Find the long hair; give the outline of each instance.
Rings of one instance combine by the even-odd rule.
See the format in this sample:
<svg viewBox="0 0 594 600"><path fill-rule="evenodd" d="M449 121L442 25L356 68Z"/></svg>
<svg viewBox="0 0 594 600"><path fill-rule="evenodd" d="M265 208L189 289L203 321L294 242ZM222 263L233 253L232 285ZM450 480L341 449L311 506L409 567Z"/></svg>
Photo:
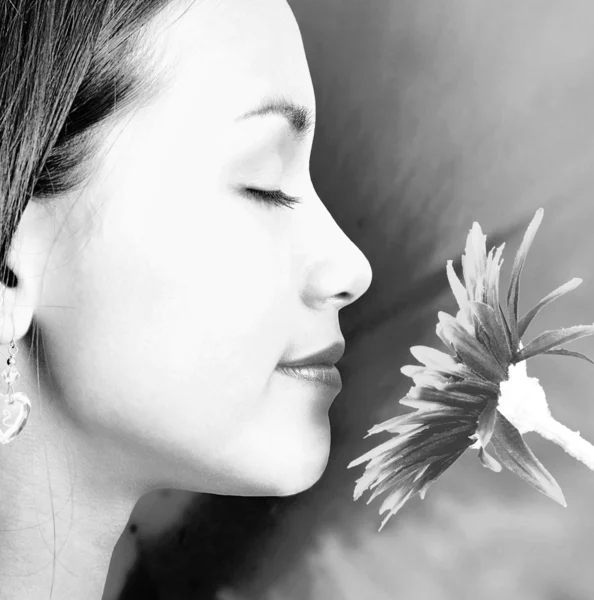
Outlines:
<svg viewBox="0 0 594 600"><path fill-rule="evenodd" d="M104 125L113 118L148 101L163 82L147 43L146 27L156 15L170 4L172 0L2 0L0 4L0 285L15 288L19 281L7 264L10 248L22 216L29 202L50 203L84 184L90 174Z"/></svg>
<svg viewBox="0 0 594 600"><path fill-rule="evenodd" d="M6 263L12 240L26 206L30 201L47 202L82 185L88 177L100 136L100 124L147 99L158 87L149 49L142 34L151 19L169 4L171 0L6 0L0 3L0 284L15 288L17 279Z"/></svg>

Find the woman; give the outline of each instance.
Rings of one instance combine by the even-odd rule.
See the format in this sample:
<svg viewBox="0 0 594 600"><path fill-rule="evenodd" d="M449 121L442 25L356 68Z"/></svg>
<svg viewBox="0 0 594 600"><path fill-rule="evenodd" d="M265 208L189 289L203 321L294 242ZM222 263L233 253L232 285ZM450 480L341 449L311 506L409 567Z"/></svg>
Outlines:
<svg viewBox="0 0 594 600"><path fill-rule="evenodd" d="M112 550L137 499L149 490L166 487L237 496L287 496L307 489L319 479L327 464L330 436L327 410L340 389L297 379L275 368L342 341L337 312L363 295L371 283L370 263L333 220L312 185L308 167L315 123L314 93L298 27L289 6L281 0L127 0L83 2L76 0L13 0L0 7L0 144L1 276L0 341L4 359L19 371L11 387L29 398L32 409L23 430L0 448L1 499L0 587L3 598L101 598Z"/></svg>

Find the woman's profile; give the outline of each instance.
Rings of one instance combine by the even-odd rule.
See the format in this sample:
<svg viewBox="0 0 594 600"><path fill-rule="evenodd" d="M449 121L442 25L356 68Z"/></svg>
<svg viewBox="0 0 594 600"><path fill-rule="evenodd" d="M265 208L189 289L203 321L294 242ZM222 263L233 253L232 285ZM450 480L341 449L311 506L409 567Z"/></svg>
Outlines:
<svg viewBox="0 0 594 600"><path fill-rule="evenodd" d="M341 388L302 378L278 365L301 362L336 362L344 349L338 311L363 296L371 282L370 263L336 223L315 191L308 168L315 126L315 97L298 26L286 0L9 0L0 6L0 321L2 410L18 392L27 398L32 408L20 432L1 430L7 441L0 446L0 587L3 599L101 598L112 550L137 500L150 489L169 488L236 496L287 496L306 490L320 478L326 466L330 443L328 409ZM307 358L332 346L325 358Z"/></svg>

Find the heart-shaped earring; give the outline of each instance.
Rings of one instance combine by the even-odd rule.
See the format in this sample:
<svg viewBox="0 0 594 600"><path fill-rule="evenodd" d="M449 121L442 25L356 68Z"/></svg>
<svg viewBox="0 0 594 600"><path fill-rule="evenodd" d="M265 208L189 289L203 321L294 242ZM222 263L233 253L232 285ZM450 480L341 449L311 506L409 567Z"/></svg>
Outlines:
<svg viewBox="0 0 594 600"><path fill-rule="evenodd" d="M9 345L9 357L7 360L7 368L3 371L2 376L8 387L7 394L0 394L0 401L5 401L0 406L0 443L6 444L13 440L23 429L28 419L30 413L31 407L30 401L26 395L19 392L14 394L13 387L13 383L21 376L15 366L18 349L13 339Z"/></svg>
<svg viewBox="0 0 594 600"><path fill-rule="evenodd" d="M5 395L0 393L0 400L5 400L0 415L0 443L7 444L18 435L25 425L29 415L31 407L28 397L22 393L16 393Z"/></svg>

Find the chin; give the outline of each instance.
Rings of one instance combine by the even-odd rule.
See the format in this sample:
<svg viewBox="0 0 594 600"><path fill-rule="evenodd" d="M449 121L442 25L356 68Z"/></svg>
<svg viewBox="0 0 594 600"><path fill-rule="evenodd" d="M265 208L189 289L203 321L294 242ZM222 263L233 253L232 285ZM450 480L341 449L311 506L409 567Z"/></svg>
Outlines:
<svg viewBox="0 0 594 600"><path fill-rule="evenodd" d="M331 440L329 423L327 417L323 421L318 422L316 427L295 428L290 432L286 432L275 439L271 447L276 448L274 452L267 452L265 456L260 457L261 463L261 473L266 473L266 478L271 482L275 496L290 496L306 491L318 482L325 472L329 459Z"/></svg>
<svg viewBox="0 0 594 600"><path fill-rule="evenodd" d="M276 474L279 476L272 475L274 491L272 495L279 496L291 496L306 491L317 483L323 475L327 467L329 455L329 444L315 452L310 451L302 453L299 460L291 460L287 459L285 465L280 465Z"/></svg>
<svg viewBox="0 0 594 600"><path fill-rule="evenodd" d="M325 470L327 462L326 462L323 467L314 474L308 473L304 475L300 474L293 479L286 480L282 484L277 486L275 496L283 497L295 495L306 491L316 484L322 476Z"/></svg>
<svg viewBox="0 0 594 600"><path fill-rule="evenodd" d="M326 469L328 462L328 452L321 456L310 456L310 460L298 464L287 462L279 468L278 465L260 465L261 469L254 473L230 473L216 481L212 480L205 485L204 479L193 479L188 476L174 482L168 481L164 485L154 486L154 489L170 487L187 491L230 496L253 497L285 497L294 495L304 492L313 486L319 481Z"/></svg>
<svg viewBox="0 0 594 600"><path fill-rule="evenodd" d="M212 453L212 464L202 462L205 455L202 449L194 449L183 456L181 470L171 469L168 474L171 478L182 475L173 485L171 480L165 487L175 487L190 491L210 493L222 495L283 497L290 496L306 491L318 482L326 470L330 452L330 425L327 417L313 425L309 422L301 427L294 422L292 428L269 423L259 427L248 429L231 437L233 442L223 447L219 445Z"/></svg>

